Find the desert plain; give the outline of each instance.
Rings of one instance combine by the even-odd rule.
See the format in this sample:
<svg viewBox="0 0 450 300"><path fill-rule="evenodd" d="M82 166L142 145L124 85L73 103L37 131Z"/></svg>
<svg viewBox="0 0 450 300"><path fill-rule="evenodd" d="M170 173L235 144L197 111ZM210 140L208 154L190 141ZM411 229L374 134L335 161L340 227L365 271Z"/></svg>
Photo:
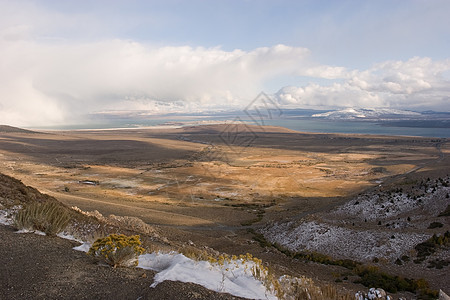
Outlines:
<svg viewBox="0 0 450 300"><path fill-rule="evenodd" d="M177 128L51 131L26 131L3 126L0 132L0 168L2 173L19 179L24 183L54 197L70 207L77 207L84 211L97 211L104 215L133 216L156 228L169 239L202 247L208 247L231 254L253 253L285 273L306 275L321 281L334 281L337 267L303 263L286 257L274 249L262 248L252 237L252 233L265 226L278 222L295 221L331 211L362 193L392 189L405 183L418 181L428 177L448 176L450 144L445 138L434 138L345 134L323 134L296 132L285 128L242 124L220 124ZM445 285L445 280L438 281L439 273L425 274L439 286ZM349 282L339 283L350 290L357 290L359 285Z"/></svg>

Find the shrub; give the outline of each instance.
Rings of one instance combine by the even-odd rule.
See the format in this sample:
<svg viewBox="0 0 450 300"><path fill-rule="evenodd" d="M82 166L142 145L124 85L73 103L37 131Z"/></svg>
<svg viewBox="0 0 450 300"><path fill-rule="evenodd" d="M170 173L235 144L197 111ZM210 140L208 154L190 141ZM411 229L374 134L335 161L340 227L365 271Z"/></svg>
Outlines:
<svg viewBox="0 0 450 300"><path fill-rule="evenodd" d="M324 254L319 253L315 252L298 252L293 255L293 258L297 259L301 259L307 261L328 265L334 265L343 267L351 270L355 268L360 265L362 264L358 262L348 259L334 259Z"/></svg>
<svg viewBox="0 0 450 300"><path fill-rule="evenodd" d="M443 227L443 224L439 222L432 222L428 227L428 229L440 228Z"/></svg>
<svg viewBox="0 0 450 300"><path fill-rule="evenodd" d="M184 245L183 247L178 248L178 252L191 259L198 261L202 261L202 260L206 261L210 260L214 256L213 255L209 253L204 249L199 249L195 247L191 246Z"/></svg>
<svg viewBox="0 0 450 300"><path fill-rule="evenodd" d="M404 254L401 258L401 260L405 262L409 262L410 260L409 256L405 255Z"/></svg>
<svg viewBox="0 0 450 300"><path fill-rule="evenodd" d="M418 259L422 261L427 257L436 252L437 250L440 246L444 246L450 244L450 232L446 231L444 234L439 236L435 234L432 237L425 241L416 245L415 250L417 251L417 255Z"/></svg>
<svg viewBox="0 0 450 300"><path fill-rule="evenodd" d="M450 263L450 259L448 260L434 259L436 260L433 260L429 261L429 266L428 264L427 268L431 268L442 269L444 267L448 266Z"/></svg>
<svg viewBox="0 0 450 300"><path fill-rule="evenodd" d="M139 235L129 236L121 234L112 234L104 238L97 239L87 253L103 260L108 264L114 267L126 267L137 266L138 262L138 256L144 252L144 248L140 247L141 243Z"/></svg>
<svg viewBox="0 0 450 300"><path fill-rule="evenodd" d="M430 288L426 288L424 289L419 291L418 295L418 299L427 300L434 300L438 298L439 296L439 292L434 290L428 289Z"/></svg>
<svg viewBox="0 0 450 300"><path fill-rule="evenodd" d="M446 209L437 216L439 217L450 216L450 205L448 205ZM448 197L448 194L447 195Z"/></svg>
<svg viewBox="0 0 450 300"><path fill-rule="evenodd" d="M257 232L253 229L252 230L251 228L246 231L250 233L253 235L253 240L254 240L259 243L259 244L262 248L274 246L274 245L265 238L264 235Z"/></svg>
<svg viewBox="0 0 450 300"><path fill-rule="evenodd" d="M377 267L373 266L359 266L354 270L360 278L356 283L360 283L368 287L372 287L375 286L380 287L389 292L395 293L398 291L402 291L417 292L422 291L428 289L428 284L425 280L421 279L416 279L402 278L404 277L390 275L381 271Z"/></svg>
<svg viewBox="0 0 450 300"><path fill-rule="evenodd" d="M70 214L66 208L60 204L55 202L46 202L42 203L34 202L18 212L15 218L14 225L15 223L16 228L21 229L38 230L44 232L48 235L55 235L63 230L68 224L70 220Z"/></svg>

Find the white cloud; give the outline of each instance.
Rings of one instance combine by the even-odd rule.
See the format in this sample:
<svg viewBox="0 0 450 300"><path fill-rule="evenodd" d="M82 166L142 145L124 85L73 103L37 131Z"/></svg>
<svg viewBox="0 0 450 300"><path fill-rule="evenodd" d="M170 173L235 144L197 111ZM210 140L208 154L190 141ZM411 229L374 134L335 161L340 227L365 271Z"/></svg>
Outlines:
<svg viewBox="0 0 450 300"><path fill-rule="evenodd" d="M323 86L316 84L310 84L304 87L284 87L276 94L281 104L289 107L312 108L325 108L348 107L385 107L387 104L384 99L375 93L362 90L359 87L353 86L347 83L335 83L329 86Z"/></svg>
<svg viewBox="0 0 450 300"><path fill-rule="evenodd" d="M90 43L42 43L32 40L16 40L2 39L0 43L1 69L0 78L4 84L0 88L1 120L23 125L62 122L77 118L82 114L98 110L113 109L138 109L144 107L152 108L152 101L184 103L190 108L227 107L241 107L244 101L249 101L263 89L263 82L278 75L292 72L301 67L303 61L309 53L307 49L279 45L246 51L239 50L225 51L219 48L163 47L155 47L131 41L117 40L108 40Z"/></svg>
<svg viewBox="0 0 450 300"><path fill-rule="evenodd" d="M306 76L319 78L330 79L334 79L347 78L351 76L355 71L349 71L345 68L343 67L339 67L323 65L318 65L320 66L312 66L299 71L296 73L300 76Z"/></svg>
<svg viewBox="0 0 450 300"><path fill-rule="evenodd" d="M414 93L424 92L433 89L439 89L445 81L442 75L444 71L450 69L450 61L433 62L430 58L424 58L414 57L405 62L399 61L390 61L381 63L374 66L374 67L355 76L355 80L371 83L365 88L373 91L386 92L397 94L406 94L410 95Z"/></svg>
<svg viewBox="0 0 450 300"><path fill-rule="evenodd" d="M450 68L450 60L433 61L429 58L414 57L406 61L389 61L377 64L368 70L348 72L337 68L337 72L330 72L345 80L328 86L323 86L316 84L310 84L304 87L284 87L277 94L280 103L293 107L392 107L397 108L450 110L449 96L450 92L450 82L444 75ZM329 78L327 68L322 66L325 79Z"/></svg>

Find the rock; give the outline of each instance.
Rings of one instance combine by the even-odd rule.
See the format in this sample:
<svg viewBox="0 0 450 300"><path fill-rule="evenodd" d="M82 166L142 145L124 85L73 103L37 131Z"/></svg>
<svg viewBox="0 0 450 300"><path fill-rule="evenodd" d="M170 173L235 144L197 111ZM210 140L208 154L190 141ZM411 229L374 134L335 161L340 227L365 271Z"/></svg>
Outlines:
<svg viewBox="0 0 450 300"><path fill-rule="evenodd" d="M391 298L392 297L388 296L384 290L380 288L370 288L368 293L367 294L363 292L359 291L355 294L355 299L358 300L370 300L375 299L390 300Z"/></svg>
<svg viewBox="0 0 450 300"><path fill-rule="evenodd" d="M365 300L366 298L366 297L365 293L361 292L362 291L358 291L355 295L355 300Z"/></svg>
<svg viewBox="0 0 450 300"><path fill-rule="evenodd" d="M449 296L441 290L439 290L439 300L450 300L450 296Z"/></svg>
<svg viewBox="0 0 450 300"><path fill-rule="evenodd" d="M383 298L383 299L387 297L387 296L386 292L382 289L381 288L377 288L375 291L375 293L378 299L379 298Z"/></svg>

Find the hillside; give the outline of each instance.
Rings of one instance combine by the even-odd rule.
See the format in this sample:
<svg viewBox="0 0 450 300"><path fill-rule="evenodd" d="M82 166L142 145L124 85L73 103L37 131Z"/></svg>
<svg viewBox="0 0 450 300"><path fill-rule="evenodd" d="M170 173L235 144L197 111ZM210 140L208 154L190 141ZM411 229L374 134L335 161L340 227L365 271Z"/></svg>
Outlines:
<svg viewBox="0 0 450 300"><path fill-rule="evenodd" d="M2 272L0 272L0 299L124 299L240 299L229 295L216 293L194 284L169 281L165 281L154 288L149 287L156 272L142 269L116 269L95 263L94 259L81 252L71 249L77 243L56 237L54 238L32 234L16 234L11 227L0 226L0 234L2 238L0 245L0 262L2 266Z"/></svg>
<svg viewBox="0 0 450 300"><path fill-rule="evenodd" d="M0 133L37 133L34 131L32 131L16 127L5 125L0 125Z"/></svg>
<svg viewBox="0 0 450 300"><path fill-rule="evenodd" d="M150 287L156 272L149 270L125 268L115 269L98 263L91 257L82 252L71 249L80 243L57 237L42 236L35 234L16 234L14 227L0 225L0 235L2 239L0 246L0 264L2 268L0 275L0 299L109 299L113 298L120 299L241 299L227 294L210 291L196 284L166 281L153 288ZM17 205L34 202L58 201L52 197L40 193L34 188L25 186L22 182L6 175L0 174L0 209Z"/></svg>
<svg viewBox="0 0 450 300"><path fill-rule="evenodd" d="M36 189L32 187L26 186L19 180L9 176L0 173L0 205L8 206L28 203L33 202L58 201L56 199L50 196L41 193Z"/></svg>
<svg viewBox="0 0 450 300"><path fill-rule="evenodd" d="M450 243L447 238L450 234L449 200L450 186L450 176L433 179L424 179L412 178L399 182L392 186L381 187L359 194L346 203L331 210L309 215L309 217L271 223L259 230L269 242L300 256L307 253L319 253L337 260L351 260L387 269L407 277L415 277L419 274L428 280L433 288L449 291L450 285L447 277L450 253Z"/></svg>

